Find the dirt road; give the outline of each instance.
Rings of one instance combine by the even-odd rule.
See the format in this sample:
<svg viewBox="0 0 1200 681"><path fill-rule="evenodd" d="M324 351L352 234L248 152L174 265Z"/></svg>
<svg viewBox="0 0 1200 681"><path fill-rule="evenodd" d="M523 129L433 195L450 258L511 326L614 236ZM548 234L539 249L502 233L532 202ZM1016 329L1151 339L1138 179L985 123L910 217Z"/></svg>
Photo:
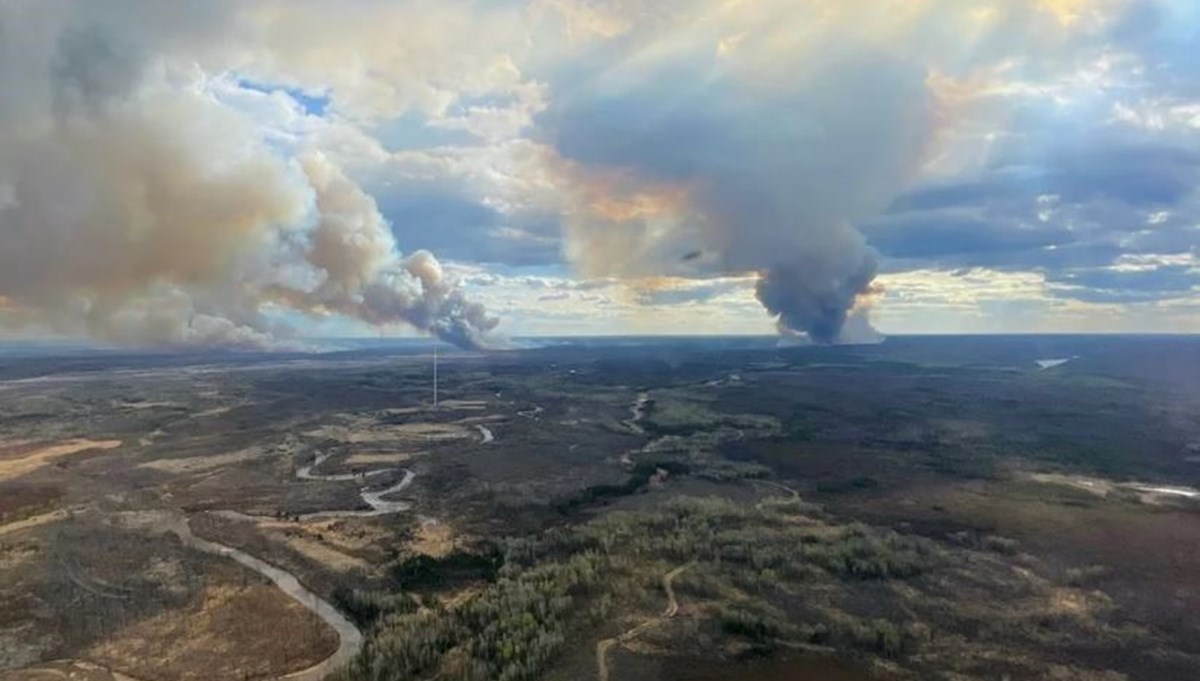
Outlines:
<svg viewBox="0 0 1200 681"><path fill-rule="evenodd" d="M676 616L679 608L673 587L673 582L675 578L694 565L694 561L677 567L665 574L662 579L662 586L669 602L663 612L659 615L648 619L636 626L615 637L599 641L596 646L597 677L598 681L609 681L609 671L607 660L609 650L615 645L622 644L632 639L646 629Z"/></svg>

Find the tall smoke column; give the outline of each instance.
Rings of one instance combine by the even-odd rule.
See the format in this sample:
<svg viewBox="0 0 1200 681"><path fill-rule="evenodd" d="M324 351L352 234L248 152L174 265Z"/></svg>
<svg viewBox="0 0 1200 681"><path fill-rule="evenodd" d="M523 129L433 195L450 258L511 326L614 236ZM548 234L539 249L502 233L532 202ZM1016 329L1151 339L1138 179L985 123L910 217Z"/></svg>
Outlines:
<svg viewBox="0 0 1200 681"><path fill-rule="evenodd" d="M324 276L316 287L305 288L281 284L273 288L278 300L294 308L312 312L337 312L378 326L402 321L461 347L476 348L495 346L505 342L493 332L499 322L482 305L470 301L455 281L447 277L435 256L427 251L418 251L405 258L400 256L389 228L371 197L320 154L307 154L300 160L304 172L315 193L315 207L319 220L301 249L303 259Z"/></svg>
<svg viewBox="0 0 1200 681"><path fill-rule="evenodd" d="M93 2L46 1L0 3L0 208L0 323L121 343L271 347L286 341L291 330L270 312L281 307L312 314L339 313L379 326L404 323L466 348L497 344L496 319L467 297L429 252L402 256L373 200L328 159L270 145L253 118L219 101L198 62L224 41L235 3L187 4L122 2L122 12Z"/></svg>
<svg viewBox="0 0 1200 681"><path fill-rule="evenodd" d="M956 10L953 3L933 2L891 9L912 18L913 34L905 34L906 23L872 24L863 18L889 12L864 0L833 3L766 0L760 3L726 3L703 21L683 22L667 34L628 39L632 56L557 102L545 117L552 147L551 164L576 200L568 212L566 254L587 275L706 277L757 274L756 296L784 332L803 333L816 342L841 342L848 315L864 313L860 301L871 292L877 266L874 252L852 225L879 213L904 188L924 160L937 128L937 103L928 86L919 18ZM854 328L867 328L860 318Z"/></svg>

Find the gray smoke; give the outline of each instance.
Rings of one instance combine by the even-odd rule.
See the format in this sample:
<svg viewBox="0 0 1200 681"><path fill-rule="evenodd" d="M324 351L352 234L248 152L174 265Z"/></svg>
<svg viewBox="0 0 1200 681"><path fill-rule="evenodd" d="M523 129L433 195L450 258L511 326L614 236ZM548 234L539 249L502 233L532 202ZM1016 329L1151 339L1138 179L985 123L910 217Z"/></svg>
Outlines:
<svg viewBox="0 0 1200 681"><path fill-rule="evenodd" d="M838 342L848 314L869 291L876 272L875 255L852 224L880 211L901 190L923 158L935 130L935 100L927 87L925 64L908 61L832 30L828 38L818 35L788 62L768 61L780 55L754 48L780 37L794 11L785 3L766 3L776 8L738 38L745 53L713 54L723 37L697 28L689 41L674 35L673 50L654 59L631 57L629 66L609 71L577 90L549 114L557 167L578 198L567 232L567 255L589 275L702 277L756 272L758 299L784 330L805 333L815 342ZM682 257L699 251L704 257Z"/></svg>
<svg viewBox="0 0 1200 681"><path fill-rule="evenodd" d="M600 2L588 6L631 21L629 30L572 69L570 86L556 96L545 118L550 165L575 200L567 207L566 254L586 275L632 278L758 275L757 297L785 333L802 333L820 343L873 337L865 317L876 269L875 253L853 226L878 215L921 173L964 161L938 152L958 134L970 140L1006 126L1005 87L1061 69L1074 73L1071 45L1107 46L1109 21L1124 3L1035 0L782 0L673 0ZM628 7L645 10L626 17Z"/></svg>
<svg viewBox="0 0 1200 681"><path fill-rule="evenodd" d="M599 97L576 100L557 112L557 151L568 160L570 180L586 205L569 227L569 255L590 275L657 275L698 276L757 272L757 297L784 330L804 332L817 343L835 342L859 297L869 293L876 274L875 254L850 224L881 209L912 172L932 134L932 103L918 68L865 52L800 68L786 84L750 91L722 66L712 66L719 76L693 79L703 83L679 98L663 94L683 77L673 72L624 80ZM703 259L681 259L679 253L706 253ZM603 193L608 203L588 199Z"/></svg>
<svg viewBox="0 0 1200 681"><path fill-rule="evenodd" d="M429 251L418 251L405 258L398 257L391 234L373 199L321 155L306 155L301 162L316 197L316 209L320 219L302 248L302 259L325 275L316 287L306 288L278 284L273 291L277 298L294 308L312 312L336 312L380 326L402 321L462 347L488 347L504 342L492 333L500 320L489 315L483 306L468 299L456 282L446 277L438 260Z"/></svg>
<svg viewBox="0 0 1200 681"><path fill-rule="evenodd" d="M310 315L345 314L379 327L403 323L468 348L501 343L494 331L498 321L465 294L429 252L402 256L374 202L330 160L317 153L297 153L272 146L250 117L223 104L209 92L205 65L228 42L235 3L17 1L0 4L0 207L0 323L121 343L271 346L286 342L291 332L279 313L290 310Z"/></svg>
<svg viewBox="0 0 1200 681"><path fill-rule="evenodd" d="M802 330L816 343L832 343L843 339L843 331L849 314L859 297L869 292L871 283L876 273L876 263L871 255L863 255L859 267L842 270L830 267L829 262L816 258L794 261L760 272L755 294L768 312L777 317L782 331Z"/></svg>

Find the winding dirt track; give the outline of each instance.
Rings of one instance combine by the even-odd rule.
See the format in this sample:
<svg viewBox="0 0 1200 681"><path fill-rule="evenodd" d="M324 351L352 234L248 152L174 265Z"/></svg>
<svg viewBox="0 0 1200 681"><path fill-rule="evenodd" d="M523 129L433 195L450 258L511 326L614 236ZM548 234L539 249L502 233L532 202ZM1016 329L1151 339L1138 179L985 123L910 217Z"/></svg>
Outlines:
<svg viewBox="0 0 1200 681"><path fill-rule="evenodd" d="M665 574L662 579L662 585L668 601L667 606L661 614L646 620L634 627L615 637L601 640L596 645L597 681L609 681L609 670L607 660L609 650L615 645L622 644L634 638L646 629L676 616L679 608L673 587L673 580L696 563L692 561L675 568Z"/></svg>
<svg viewBox="0 0 1200 681"><path fill-rule="evenodd" d="M772 481L766 480L750 480L751 484L769 487L786 493L788 496L787 500L795 500L801 498L798 491L786 485ZM770 496L762 499L755 504L755 508L760 510L769 505L781 503L781 498L776 496Z"/></svg>

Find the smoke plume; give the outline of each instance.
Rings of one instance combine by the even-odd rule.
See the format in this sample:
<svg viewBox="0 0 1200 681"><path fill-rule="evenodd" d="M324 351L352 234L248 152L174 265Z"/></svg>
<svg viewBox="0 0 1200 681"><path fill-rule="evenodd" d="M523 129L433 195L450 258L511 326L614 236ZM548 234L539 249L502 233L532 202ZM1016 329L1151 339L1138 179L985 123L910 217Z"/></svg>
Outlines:
<svg viewBox="0 0 1200 681"><path fill-rule="evenodd" d="M703 19L672 25L666 33L629 37L628 58L574 88L546 113L552 167L575 197L567 228L566 254L587 275L634 277L665 275L702 278L752 273L758 276L757 298L783 331L805 334L816 342L840 342L848 315L871 290L877 267L874 251L853 225L880 212L906 187L928 155L938 129L940 109L928 82L933 41L949 54L962 54L943 27L970 20L962 2L768 1L712 4ZM855 336L869 330L861 306Z"/></svg>
<svg viewBox="0 0 1200 681"><path fill-rule="evenodd" d="M273 144L251 117L219 101L203 65L214 58L213 46L227 46L234 3L69 2L49 0L0 4L0 284L0 323L121 343L272 346L288 339L287 310L310 315L341 314L378 326L406 324L467 348L494 345L497 320L466 296L429 252L402 255L374 201L325 156Z"/></svg>
<svg viewBox="0 0 1200 681"><path fill-rule="evenodd" d="M277 299L293 308L313 312L337 312L378 326L402 321L462 347L488 347L499 340L491 336L499 319L489 316L482 305L469 301L456 283L446 277L438 260L429 251L418 251L405 258L399 258L391 233L372 199L321 155L307 155L302 160L303 170L314 191L319 219L303 249L302 259L325 276L315 288L278 284L273 291Z"/></svg>
<svg viewBox="0 0 1200 681"><path fill-rule="evenodd" d="M589 275L647 276L659 274L686 276L757 273L757 298L783 329L806 333L815 342L835 342L859 296L869 293L877 268L875 255L851 223L883 208L919 160L932 132L932 107L919 75L880 59L860 58L857 64L844 64L834 74L811 74L813 97L740 92L730 83L717 82L691 100L660 110L639 92L623 92L568 107L560 113L558 151L572 163L571 183L608 196L606 203L587 202L568 227L568 253ZM618 168L626 180L613 184L595 168Z"/></svg>

